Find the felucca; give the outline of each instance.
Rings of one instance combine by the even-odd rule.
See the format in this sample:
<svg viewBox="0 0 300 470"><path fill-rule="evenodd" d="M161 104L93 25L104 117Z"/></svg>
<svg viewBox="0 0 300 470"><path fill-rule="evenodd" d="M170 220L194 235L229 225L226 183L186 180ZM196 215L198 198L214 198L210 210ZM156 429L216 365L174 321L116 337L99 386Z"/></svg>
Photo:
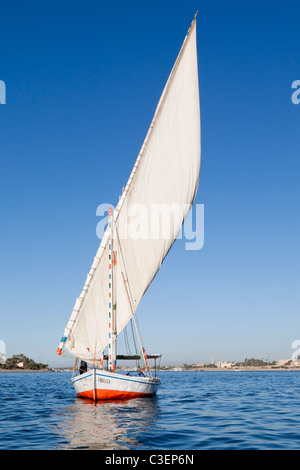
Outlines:
<svg viewBox="0 0 300 470"><path fill-rule="evenodd" d="M154 396L160 384L160 379L150 370L149 359L158 360L162 354L151 354L147 355L141 341L135 318L135 314L140 301L147 290L180 231L197 191L199 178L201 149L200 140L200 114L197 57L196 38L196 13L184 41L159 101L151 124L126 186L115 209L110 208L108 216L108 225L100 244L82 291L75 304L57 351L60 356L66 350L77 358L72 381L77 395L97 401L111 399L123 399ZM121 235L130 222L131 209L138 205L150 213L153 205L174 205L180 208L173 217L169 236L145 237L137 238ZM117 355L116 350L116 340L130 320L136 330L139 351L134 355ZM117 360L139 360L139 371L127 373L116 372Z"/></svg>

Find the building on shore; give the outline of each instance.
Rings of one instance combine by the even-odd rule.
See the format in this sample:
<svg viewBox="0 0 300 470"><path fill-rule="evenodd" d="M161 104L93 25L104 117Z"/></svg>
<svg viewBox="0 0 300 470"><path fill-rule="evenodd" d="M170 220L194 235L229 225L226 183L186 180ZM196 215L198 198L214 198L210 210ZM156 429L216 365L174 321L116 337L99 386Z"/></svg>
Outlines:
<svg viewBox="0 0 300 470"><path fill-rule="evenodd" d="M282 360L278 360L277 363L278 366L283 366L288 364L291 360L292 359L280 359Z"/></svg>
<svg viewBox="0 0 300 470"><path fill-rule="evenodd" d="M225 369L231 368L236 364L232 362L222 361L218 361L216 362L215 363L216 367L219 368L227 368Z"/></svg>

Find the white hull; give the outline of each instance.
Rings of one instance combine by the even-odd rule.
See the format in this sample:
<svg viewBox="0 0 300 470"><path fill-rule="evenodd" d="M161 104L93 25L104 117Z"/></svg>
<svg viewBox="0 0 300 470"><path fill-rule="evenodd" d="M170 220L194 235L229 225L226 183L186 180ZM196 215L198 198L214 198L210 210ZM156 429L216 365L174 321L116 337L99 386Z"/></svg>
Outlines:
<svg viewBox="0 0 300 470"><path fill-rule="evenodd" d="M156 378L150 378L142 376L132 376L109 372L101 369L92 369L84 373L73 378L72 380L77 396L94 400L95 402L101 400L112 400L116 399L120 400L133 398L148 397L155 395L160 384L160 379Z"/></svg>

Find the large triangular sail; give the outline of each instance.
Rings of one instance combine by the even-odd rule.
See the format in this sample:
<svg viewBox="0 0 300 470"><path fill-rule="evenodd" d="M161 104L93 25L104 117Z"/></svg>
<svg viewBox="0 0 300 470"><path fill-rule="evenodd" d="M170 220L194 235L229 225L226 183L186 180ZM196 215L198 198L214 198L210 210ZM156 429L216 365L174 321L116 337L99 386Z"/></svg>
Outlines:
<svg viewBox="0 0 300 470"><path fill-rule="evenodd" d="M200 167L200 114L196 38L196 18L191 25L162 94L150 127L127 184L113 215L115 230L113 234L114 244L118 259L115 271L117 290L116 300L117 310L116 333L120 333L134 314L140 301L159 269L164 259L179 233L190 206L194 200L198 186ZM71 353L80 358L89 362L99 359L109 342L108 312L109 302L109 228L104 235L81 294L76 302L57 352L61 354L64 347ZM155 234L149 217L153 209L161 206L175 207L168 235L161 236L160 221L155 228ZM143 213L142 220L147 228L139 237L133 236L129 229L134 216L139 210Z"/></svg>

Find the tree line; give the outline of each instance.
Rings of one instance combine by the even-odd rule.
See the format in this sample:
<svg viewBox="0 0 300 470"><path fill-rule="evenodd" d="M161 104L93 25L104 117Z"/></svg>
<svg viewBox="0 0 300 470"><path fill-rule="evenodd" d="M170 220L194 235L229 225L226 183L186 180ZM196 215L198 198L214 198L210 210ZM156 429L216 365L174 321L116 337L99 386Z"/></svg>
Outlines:
<svg viewBox="0 0 300 470"><path fill-rule="evenodd" d="M18 354L6 359L5 363L4 364L0 364L0 368L2 369L9 370L16 369L20 370L24 369L29 370L37 370L48 369L48 364L38 363L37 364L34 360L27 357L23 354Z"/></svg>

